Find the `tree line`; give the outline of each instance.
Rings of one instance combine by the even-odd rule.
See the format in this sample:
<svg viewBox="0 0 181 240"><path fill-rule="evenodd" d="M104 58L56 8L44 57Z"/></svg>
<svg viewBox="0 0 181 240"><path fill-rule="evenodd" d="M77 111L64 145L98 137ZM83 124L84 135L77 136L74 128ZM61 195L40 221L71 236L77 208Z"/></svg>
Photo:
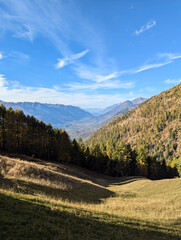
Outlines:
<svg viewBox="0 0 181 240"><path fill-rule="evenodd" d="M37 120L34 116L25 115L22 111L18 110L15 111L11 108L6 109L2 104L0 107L0 150L3 152L24 154L28 156L31 156L49 161L72 164L105 174L118 177L123 176L139 175L154 179L171 178L178 175L177 169L173 166L167 166L164 160L159 162L153 157L147 156L145 149L141 148L137 150L132 149L129 144L123 143L120 139L114 143L110 141L105 144L97 143L93 145L87 146L84 144L81 138L71 141L67 133L64 129L53 128L50 124L46 124L42 121Z"/></svg>

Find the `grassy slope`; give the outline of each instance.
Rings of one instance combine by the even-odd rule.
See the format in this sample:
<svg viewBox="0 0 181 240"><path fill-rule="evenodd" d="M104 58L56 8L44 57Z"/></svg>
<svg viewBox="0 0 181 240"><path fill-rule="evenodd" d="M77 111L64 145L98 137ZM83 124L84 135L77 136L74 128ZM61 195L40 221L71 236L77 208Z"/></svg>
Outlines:
<svg viewBox="0 0 181 240"><path fill-rule="evenodd" d="M123 178L107 178L97 174L77 168L72 167L59 164L49 164L42 161L23 158L19 159L0 156L0 168L2 176L0 178L0 239L88 239L135 239L139 240L156 239L181 239L181 179L177 179L154 181L142 178L135 177ZM51 178L51 182L46 180ZM37 177L41 174L41 178Z"/></svg>

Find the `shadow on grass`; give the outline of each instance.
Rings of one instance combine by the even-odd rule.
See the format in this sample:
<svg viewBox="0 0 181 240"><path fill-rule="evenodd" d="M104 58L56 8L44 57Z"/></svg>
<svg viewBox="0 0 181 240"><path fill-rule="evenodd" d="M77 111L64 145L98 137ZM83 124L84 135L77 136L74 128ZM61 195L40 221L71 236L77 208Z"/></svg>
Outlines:
<svg viewBox="0 0 181 240"><path fill-rule="evenodd" d="M20 154L6 153L1 153L1 155L6 157L18 159L39 164L43 166L47 166L50 165L55 167L56 168L55 172L62 172L71 176L74 176L80 178L80 179L89 180L96 184L99 184L100 186L107 187L110 185L122 185L130 183L138 180L145 179L145 178L138 176L121 177L117 178L116 177L112 177L99 173L75 165L55 162L51 161L42 160L37 158L35 158Z"/></svg>
<svg viewBox="0 0 181 240"><path fill-rule="evenodd" d="M127 177L123 177L116 181L112 181L111 184L114 185L123 185L134 182L140 180L145 180L145 178L138 176L131 176Z"/></svg>
<svg viewBox="0 0 181 240"><path fill-rule="evenodd" d="M67 209L62 206L59 207L60 209L53 210L46 206L41 205L23 200L16 199L10 196L0 194L0 240L9 239L17 240L26 239L30 239L37 240L35 239L73 240L108 240L112 239L117 240L148 240L152 239L157 240L180 240L181 238L173 229L172 232L168 229L150 225L144 226L133 220L123 221L107 214L102 214L72 209Z"/></svg>
<svg viewBox="0 0 181 240"><path fill-rule="evenodd" d="M9 190L13 190L13 192L28 194L35 195L37 194L44 195L58 199L67 200L74 202L98 203L99 203L104 199L113 196L115 196L115 193L107 189L97 186L99 185L94 185L87 183L83 183L78 187L70 191L58 189L59 188L54 188L50 186L41 185L36 183L28 182L25 181L12 178L4 178L0 175L0 187L3 189Z"/></svg>
<svg viewBox="0 0 181 240"><path fill-rule="evenodd" d="M97 179L94 181L93 182L97 183L102 186L107 187L109 187L111 185L115 185L119 186L127 184L140 180L145 180L145 178L140 176L134 176L122 177L118 178L110 177L105 176L105 179Z"/></svg>

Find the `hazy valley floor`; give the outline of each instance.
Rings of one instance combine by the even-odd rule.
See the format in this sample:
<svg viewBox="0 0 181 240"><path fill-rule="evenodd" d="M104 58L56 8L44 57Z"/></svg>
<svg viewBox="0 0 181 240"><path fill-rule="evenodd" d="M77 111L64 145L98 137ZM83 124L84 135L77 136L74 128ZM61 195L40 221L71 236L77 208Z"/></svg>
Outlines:
<svg viewBox="0 0 181 240"><path fill-rule="evenodd" d="M0 155L0 239L83 239L104 239L102 240L115 239L146 240L155 239L176 240L181 238L181 178L153 181L137 177L113 178L107 177L82 169L66 165L45 162L40 160L19 156L6 156Z"/></svg>

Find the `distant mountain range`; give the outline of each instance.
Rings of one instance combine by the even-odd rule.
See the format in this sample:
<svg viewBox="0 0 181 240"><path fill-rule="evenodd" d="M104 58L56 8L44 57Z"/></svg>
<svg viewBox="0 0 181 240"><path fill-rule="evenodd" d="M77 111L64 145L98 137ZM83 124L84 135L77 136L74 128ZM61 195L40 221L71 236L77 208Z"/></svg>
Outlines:
<svg viewBox="0 0 181 240"><path fill-rule="evenodd" d="M92 118L71 123L66 124L65 127L72 139L73 138L78 138L79 136L83 139L87 138L104 126L116 118L121 116L130 111L136 108L143 102L147 100L146 98L138 98L132 101L127 100L122 103L113 105L104 109L97 113L97 114L101 114L102 112L102 115L92 117Z"/></svg>
<svg viewBox="0 0 181 240"><path fill-rule="evenodd" d="M66 129L72 139L81 136L84 140L90 136L111 121L117 117L121 116L133 109L139 106L138 105L146 100L145 98L138 98L130 102L129 100L119 104L115 104L104 109L90 109L91 113L78 107L72 106L71 105L67 106L62 104L47 104L35 102L16 102L18 103L0 101L0 104L2 104L7 108L11 107L15 110L17 109L21 110L26 114L33 115L36 119L42 120L46 123L50 123L53 127L64 128Z"/></svg>
<svg viewBox="0 0 181 240"><path fill-rule="evenodd" d="M37 119L42 120L46 123L50 123L54 126L58 126L57 125L61 126L61 128L67 123L93 117L94 116L90 113L78 107L72 106L71 105L67 106L62 104L46 104L35 102L16 102L18 103L0 101L0 104L2 104L7 108L11 107L15 110L17 109L22 110L27 116L27 114L32 115L37 118Z"/></svg>

